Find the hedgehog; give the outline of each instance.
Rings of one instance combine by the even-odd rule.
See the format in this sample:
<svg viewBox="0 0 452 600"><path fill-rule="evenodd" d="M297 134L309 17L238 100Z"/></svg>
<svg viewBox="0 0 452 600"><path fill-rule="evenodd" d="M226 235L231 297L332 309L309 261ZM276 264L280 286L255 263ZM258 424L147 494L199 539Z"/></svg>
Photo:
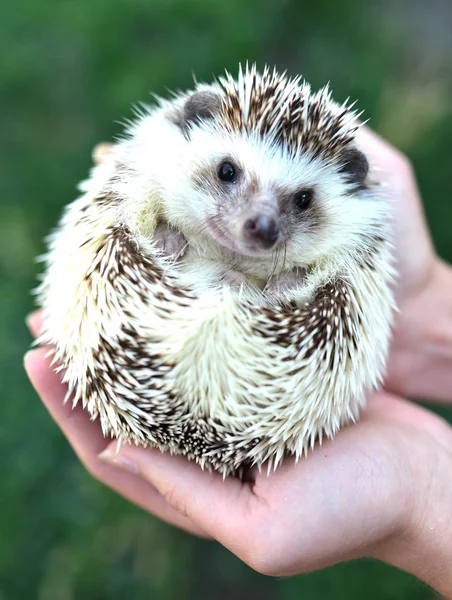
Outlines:
<svg viewBox="0 0 452 600"><path fill-rule="evenodd" d="M81 196L69 206L49 239L45 270L38 292L44 323L41 341L52 348L54 368L61 373L74 407L80 402L93 419L99 419L104 436L181 455L225 476L265 464L270 472L288 455L299 458L325 437L333 437L341 427L357 419L367 393L381 384L387 358L394 305L389 204L355 138L362 121L351 103L336 104L328 86L315 93L302 77L247 65L235 79L228 73L209 84L195 83L194 89L140 107L106 160L92 169L89 179L80 185Z"/></svg>

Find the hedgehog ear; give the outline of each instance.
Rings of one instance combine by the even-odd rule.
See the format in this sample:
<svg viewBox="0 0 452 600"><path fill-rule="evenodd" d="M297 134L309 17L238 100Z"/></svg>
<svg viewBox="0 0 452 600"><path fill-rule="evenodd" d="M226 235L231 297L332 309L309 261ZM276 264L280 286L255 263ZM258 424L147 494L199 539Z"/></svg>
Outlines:
<svg viewBox="0 0 452 600"><path fill-rule="evenodd" d="M363 185L369 170L369 164L365 155L359 150L355 148L348 148L341 153L340 162L340 172L346 174L350 183L357 185Z"/></svg>
<svg viewBox="0 0 452 600"><path fill-rule="evenodd" d="M186 133L190 125L198 123L203 120L208 120L214 118L221 110L222 106L220 97L213 92L207 91L199 91L192 94L185 103L183 111L182 128Z"/></svg>

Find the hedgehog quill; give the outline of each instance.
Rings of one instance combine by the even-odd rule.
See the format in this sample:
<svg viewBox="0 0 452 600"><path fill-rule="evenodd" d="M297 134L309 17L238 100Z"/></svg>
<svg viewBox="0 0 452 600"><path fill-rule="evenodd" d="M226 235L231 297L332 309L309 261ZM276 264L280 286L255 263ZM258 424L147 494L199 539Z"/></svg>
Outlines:
<svg viewBox="0 0 452 600"><path fill-rule="evenodd" d="M342 425L357 419L367 393L381 383L387 358L394 302L391 287L393 276L387 197L373 180L367 159L354 138L361 122L351 106L335 104L327 87L315 93L301 77L292 78L266 68L261 74L248 65L235 80L229 73L212 84L197 84L195 89L142 108L114 150L80 187L82 196L68 206L49 242L45 273L38 292L44 318L42 341L54 347L54 364L68 386L68 396L100 421L104 435L182 455L226 476L253 464L274 469L287 454L299 457L325 436L333 437Z"/></svg>

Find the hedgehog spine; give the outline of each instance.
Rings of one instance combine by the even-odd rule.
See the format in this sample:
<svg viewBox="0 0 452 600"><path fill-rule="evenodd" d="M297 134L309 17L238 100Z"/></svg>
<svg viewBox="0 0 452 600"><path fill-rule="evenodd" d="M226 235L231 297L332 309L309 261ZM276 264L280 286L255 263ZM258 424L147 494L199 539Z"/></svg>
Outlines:
<svg viewBox="0 0 452 600"><path fill-rule="evenodd" d="M382 380L389 341L393 301L390 283L393 276L385 200L375 186L350 180L350 158L360 161L354 149L357 118L347 107L334 104L327 89L312 95L308 85L265 70L262 77L251 67L235 81L229 76L212 86L198 86L204 103L186 116L186 106L194 97L189 93L161 103L130 130L114 155L93 171L91 179L82 186L83 195L70 206L50 242L46 275L40 291L45 327L43 340L55 347L55 358L73 395L95 417L99 417L104 434L182 454L226 474L249 464L277 465L286 453L299 457L321 435L333 436L344 423L356 419L366 393ZM285 198L287 182L309 173L319 192L316 210L303 225L295 224L285 257L238 255L209 237L200 241L196 226L202 198L210 200L222 192L206 164L193 165L190 145L205 155L239 154L239 146L252 166L260 156L283 191L278 199ZM258 289L258 284L233 290L216 280L197 287L196 272L214 262L215 278L223 262L240 268L253 281L263 280L275 269L305 267L306 275L297 287L280 293L278 302ZM152 236L160 219L166 219L185 232L190 248L185 264L194 266L187 284L183 279L184 266L168 260L158 249ZM194 180L180 182L174 171L197 166ZM174 196L193 199L190 210L167 201ZM297 235L317 244L302 253ZM268 197L271 188L264 176L257 180ZM220 136L221 149L212 151Z"/></svg>

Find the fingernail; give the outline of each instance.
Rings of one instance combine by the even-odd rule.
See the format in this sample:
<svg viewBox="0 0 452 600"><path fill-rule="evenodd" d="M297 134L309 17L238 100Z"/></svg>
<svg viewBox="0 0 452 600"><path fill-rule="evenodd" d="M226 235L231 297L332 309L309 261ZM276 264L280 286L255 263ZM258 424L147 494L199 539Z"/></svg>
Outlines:
<svg viewBox="0 0 452 600"><path fill-rule="evenodd" d="M106 447L97 457L102 461L110 465L115 467L129 472L135 474L139 474L139 469L136 463L128 457L126 457L119 452L115 452Z"/></svg>

